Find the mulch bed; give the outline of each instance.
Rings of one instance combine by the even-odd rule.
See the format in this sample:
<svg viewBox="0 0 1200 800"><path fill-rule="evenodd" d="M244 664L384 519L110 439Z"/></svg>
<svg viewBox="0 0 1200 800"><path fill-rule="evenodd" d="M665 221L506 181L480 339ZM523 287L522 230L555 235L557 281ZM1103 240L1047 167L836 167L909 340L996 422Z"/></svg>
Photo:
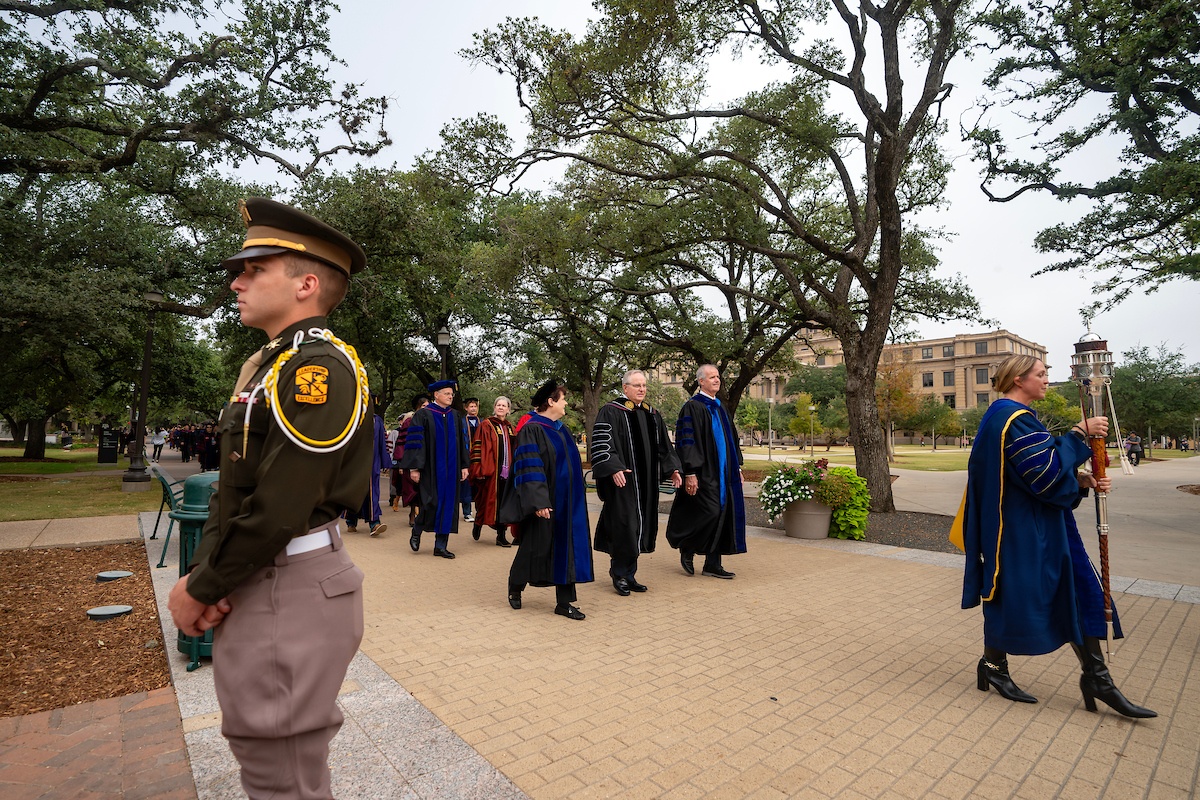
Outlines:
<svg viewBox="0 0 1200 800"><path fill-rule="evenodd" d="M84 548L55 548L0 551L0 711L0 717L21 715L161 688L171 682L144 544L139 542ZM133 613L106 621L92 621L86 613L89 608L119 604L133 606ZM110 570L132 571L133 576L105 583L96 582L97 573Z"/></svg>

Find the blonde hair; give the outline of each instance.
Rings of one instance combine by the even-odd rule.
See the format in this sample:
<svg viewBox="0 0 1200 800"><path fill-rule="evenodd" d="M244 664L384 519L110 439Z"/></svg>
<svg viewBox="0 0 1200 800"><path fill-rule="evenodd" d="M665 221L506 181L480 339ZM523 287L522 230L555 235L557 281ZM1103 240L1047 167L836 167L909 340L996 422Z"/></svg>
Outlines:
<svg viewBox="0 0 1200 800"><path fill-rule="evenodd" d="M1040 359L1035 356L1024 354L1016 354L1008 357L997 367L991 379L992 389L1001 394L1005 394L1013 388L1017 379L1032 371Z"/></svg>

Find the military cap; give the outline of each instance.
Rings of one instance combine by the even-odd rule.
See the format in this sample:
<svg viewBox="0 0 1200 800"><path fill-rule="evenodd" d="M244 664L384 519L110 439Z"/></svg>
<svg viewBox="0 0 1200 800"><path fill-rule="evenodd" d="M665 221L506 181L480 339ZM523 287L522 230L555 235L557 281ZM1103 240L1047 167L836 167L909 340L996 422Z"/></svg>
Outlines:
<svg viewBox="0 0 1200 800"><path fill-rule="evenodd" d="M536 408L548 402L551 397L560 384L556 378L551 378L544 383L536 392L533 396L531 402L533 407Z"/></svg>
<svg viewBox="0 0 1200 800"><path fill-rule="evenodd" d="M253 258L292 252L300 253L334 267L349 276L366 268L366 256L361 247L344 234L326 223L302 211L270 199L253 197L240 201L239 206L247 231L242 250L221 263L223 269L235 268L238 262Z"/></svg>
<svg viewBox="0 0 1200 800"><path fill-rule="evenodd" d="M427 391L434 392L444 388L456 388L457 384L455 380L449 379L445 379L443 380L436 381L427 386Z"/></svg>

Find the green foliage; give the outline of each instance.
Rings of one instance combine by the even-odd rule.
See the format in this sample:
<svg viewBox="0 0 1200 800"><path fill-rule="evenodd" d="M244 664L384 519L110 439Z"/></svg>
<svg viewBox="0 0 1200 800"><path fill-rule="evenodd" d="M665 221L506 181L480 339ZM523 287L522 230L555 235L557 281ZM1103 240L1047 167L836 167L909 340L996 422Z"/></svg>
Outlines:
<svg viewBox="0 0 1200 800"><path fill-rule="evenodd" d="M836 506L828 503L833 509L830 526L830 536L834 538L860 540L865 538L870 508L870 493L865 480L852 467L836 466L829 469L830 480L835 479L845 488L838 491L849 496Z"/></svg>
<svg viewBox="0 0 1200 800"><path fill-rule="evenodd" d="M1200 415L1200 364L1186 365L1182 351L1171 351L1164 345L1160 345L1154 352L1145 347L1137 347L1122 353L1122 362L1115 368L1111 389L1123 435L1136 431L1145 438L1149 429L1156 436L1160 434L1176 437L1186 434L1191 435L1193 420Z"/></svg>
<svg viewBox="0 0 1200 800"><path fill-rule="evenodd" d="M978 306L961 279L938 279L930 232L905 225L914 210L941 202L949 165L938 144L942 126L930 114L952 87L944 82L945 69L963 41L958 27L965 0L901 5L885 13L829 14L831 6L783 3L770 6L734 1L639 4L602 0L586 36L578 39L529 19L511 20L477 35L466 56L513 78L532 129L520 165L563 157L584 162L610 190L601 196L647 223L624 226L621 247L610 251L632 265L645 267L649 288L627 287L633 297L658 299L638 307L652 323L659 312L684 312L694 288L719 294L736 334L713 361L723 372L731 409L767 361L781 354L786 338L759 336L743 301L750 304L756 320L829 330L841 340L846 358L850 427L880 508L891 508L890 487L873 394L875 369L895 314L953 318L978 316ZM706 75L713 59L731 52L779 68L782 78L726 103L705 106ZM702 348L686 333L655 341L689 355ZM854 117L833 112L827 100L835 88L854 110ZM898 79L908 69L916 79Z"/></svg>
<svg viewBox="0 0 1200 800"><path fill-rule="evenodd" d="M1046 270L1078 270L1099 273L1098 291L1109 293L1110 307L1134 291L1150 291L1174 279L1200 280L1200 102L1200 7L1192 0L1157 0L1153 2L1051 0L1030 4L1016 0L1001 0L989 6L981 21L996 34L997 50L1007 54L996 62L986 83L1032 127L1030 161L1013 151L997 128L982 120L967 134L984 164L984 190L992 200L1009 201L1029 190L1044 190L1061 199L1084 199L1089 208L1077 222L1054 225L1037 234L1038 249L1067 256ZM1113 161L1106 150L1114 139L1124 145L1119 159ZM1069 177L1078 164L1090 172L1079 178ZM1080 109L1087 109L1092 118L1080 120Z"/></svg>
<svg viewBox="0 0 1200 800"><path fill-rule="evenodd" d="M1039 421L1050 431L1056 433L1064 433L1081 418L1077 388L1073 383L1049 390L1045 398L1031 403L1031 408L1037 413Z"/></svg>
<svg viewBox="0 0 1200 800"><path fill-rule="evenodd" d="M343 153L373 154L390 142L381 124L387 101L374 98L359 99L356 85L336 86L328 73L337 60L328 47L331 1L315 0L301 4L263 0L236 3L207 0L149 0L134 3L106 0L82 3L7 3L0 17L0 47L7 76L0 103L0 175L97 175L121 169L129 182L146 187L170 182L182 167L208 168L217 160L269 159L295 177L305 176L330 154ZM325 128L339 129L345 142L332 147L321 141ZM164 170L144 169L148 159L158 161Z"/></svg>
<svg viewBox="0 0 1200 800"><path fill-rule="evenodd" d="M845 364L839 364L828 368L802 364L797 366L796 370L785 386L784 394L789 396L801 393L807 393L815 403L823 406L838 397L844 400L846 381L846 371Z"/></svg>

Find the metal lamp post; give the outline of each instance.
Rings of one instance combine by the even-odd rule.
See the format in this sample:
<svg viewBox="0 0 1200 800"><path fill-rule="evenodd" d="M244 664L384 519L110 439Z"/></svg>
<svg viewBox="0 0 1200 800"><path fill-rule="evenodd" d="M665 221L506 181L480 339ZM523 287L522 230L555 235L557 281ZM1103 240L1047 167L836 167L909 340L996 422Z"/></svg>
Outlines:
<svg viewBox="0 0 1200 800"><path fill-rule="evenodd" d="M810 417L810 458L815 456L814 424L816 405L809 405Z"/></svg>
<svg viewBox="0 0 1200 800"><path fill-rule="evenodd" d="M159 307L165 299L162 293L155 290L151 290L144 293L143 297L149 305L149 314L142 361L137 412L132 432L133 438L129 467L122 477L122 491L142 491L149 488L151 477L146 467L144 455L145 431L148 409L148 399L155 317Z"/></svg>
<svg viewBox="0 0 1200 800"><path fill-rule="evenodd" d="M773 430L773 424L772 420L773 414L773 406L775 402L774 398L768 398L768 460L772 460Z"/></svg>
<svg viewBox="0 0 1200 800"><path fill-rule="evenodd" d="M443 325L438 331L436 340L441 360L441 370L440 376L443 381L448 378L448 356L451 339L450 332L447 325Z"/></svg>

